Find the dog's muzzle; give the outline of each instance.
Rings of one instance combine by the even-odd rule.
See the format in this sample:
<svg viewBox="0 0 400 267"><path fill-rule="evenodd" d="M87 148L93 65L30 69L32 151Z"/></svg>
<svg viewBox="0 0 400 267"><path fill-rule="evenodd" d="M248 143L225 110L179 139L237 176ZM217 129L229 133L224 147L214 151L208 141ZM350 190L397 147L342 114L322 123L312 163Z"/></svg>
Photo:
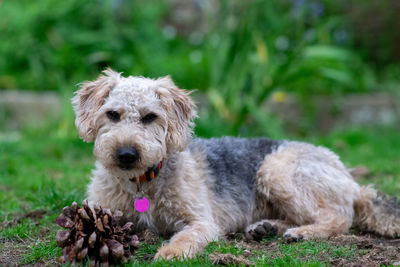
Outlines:
<svg viewBox="0 0 400 267"><path fill-rule="evenodd" d="M127 170L132 169L134 164L139 158L139 154L137 150L133 147L120 147L116 152L116 157L118 161L118 166L122 169Z"/></svg>

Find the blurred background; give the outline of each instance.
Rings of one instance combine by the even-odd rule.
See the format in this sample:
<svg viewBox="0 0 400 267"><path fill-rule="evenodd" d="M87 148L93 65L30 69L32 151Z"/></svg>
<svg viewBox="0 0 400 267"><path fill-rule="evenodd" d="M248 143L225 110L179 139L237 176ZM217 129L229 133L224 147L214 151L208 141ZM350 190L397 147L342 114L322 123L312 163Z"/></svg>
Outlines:
<svg viewBox="0 0 400 267"><path fill-rule="evenodd" d="M228 135L247 137L266 136L276 139L295 139L329 147L341 157L359 183L374 184L377 189L387 194L400 196L400 151L399 124L400 114L400 0L164 0L0 0L0 265L47 263L55 266L55 259L62 254L54 239L58 227L53 222L63 207L83 200L93 164L92 145L80 140L74 125L74 116L70 100L79 83L95 79L107 66L126 75L140 75L153 78L170 74L179 87L195 91L192 95L200 109L195 130L196 135L206 137ZM13 264L7 255L13 255Z"/></svg>
<svg viewBox="0 0 400 267"><path fill-rule="evenodd" d="M180 88L196 89L195 98L200 110L200 117L197 121L196 133L201 136L239 135L244 136L268 135L276 138L286 134L304 136L347 126L394 124L398 121L398 94L400 82L400 2L396 0L356 0L352 1L284 0L219 1L215 0L157 0L139 1L117 0L67 0L63 1L51 0L2 0L0 6L0 127L2 131L38 126L52 118L57 122L51 126L64 135L75 134L72 111L69 101L79 82L94 79L108 66L125 75L141 75L153 78L170 74Z"/></svg>

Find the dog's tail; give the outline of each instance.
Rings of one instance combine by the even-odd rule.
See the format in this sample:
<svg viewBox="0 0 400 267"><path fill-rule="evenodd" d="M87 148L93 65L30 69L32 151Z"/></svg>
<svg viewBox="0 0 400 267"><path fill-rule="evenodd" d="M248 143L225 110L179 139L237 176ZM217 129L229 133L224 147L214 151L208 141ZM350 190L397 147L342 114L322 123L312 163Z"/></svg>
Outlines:
<svg viewBox="0 0 400 267"><path fill-rule="evenodd" d="M370 186L362 186L360 192L360 197L354 202L355 216L354 223L361 229L359 230L374 232L383 236L390 237L400 237L400 204L396 197L390 198L378 192Z"/></svg>

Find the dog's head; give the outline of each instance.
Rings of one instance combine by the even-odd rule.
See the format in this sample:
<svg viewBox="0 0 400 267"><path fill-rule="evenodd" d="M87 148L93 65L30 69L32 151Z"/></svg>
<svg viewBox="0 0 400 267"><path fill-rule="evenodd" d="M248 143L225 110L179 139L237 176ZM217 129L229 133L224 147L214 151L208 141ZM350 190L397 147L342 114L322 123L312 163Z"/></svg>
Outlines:
<svg viewBox="0 0 400 267"><path fill-rule="evenodd" d="M123 77L118 73L108 69L94 81L84 82L76 93L72 100L76 117L75 123L81 137L88 142L95 142L94 153L97 158L104 167L111 171L128 176L137 176L142 174L150 167L156 164L173 152L184 150L192 133L193 119L196 115L195 106L187 91L177 88L169 76L153 80L141 77Z"/></svg>

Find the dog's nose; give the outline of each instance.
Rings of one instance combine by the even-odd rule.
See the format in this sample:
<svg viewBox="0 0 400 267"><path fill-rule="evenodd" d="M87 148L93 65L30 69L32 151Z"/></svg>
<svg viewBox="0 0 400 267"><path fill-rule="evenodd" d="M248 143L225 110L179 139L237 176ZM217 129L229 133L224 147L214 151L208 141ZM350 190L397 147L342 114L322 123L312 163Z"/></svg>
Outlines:
<svg viewBox="0 0 400 267"><path fill-rule="evenodd" d="M133 163L138 160L139 156L139 154L137 150L133 147L122 147L117 150L116 155L119 162L123 165L129 165Z"/></svg>

